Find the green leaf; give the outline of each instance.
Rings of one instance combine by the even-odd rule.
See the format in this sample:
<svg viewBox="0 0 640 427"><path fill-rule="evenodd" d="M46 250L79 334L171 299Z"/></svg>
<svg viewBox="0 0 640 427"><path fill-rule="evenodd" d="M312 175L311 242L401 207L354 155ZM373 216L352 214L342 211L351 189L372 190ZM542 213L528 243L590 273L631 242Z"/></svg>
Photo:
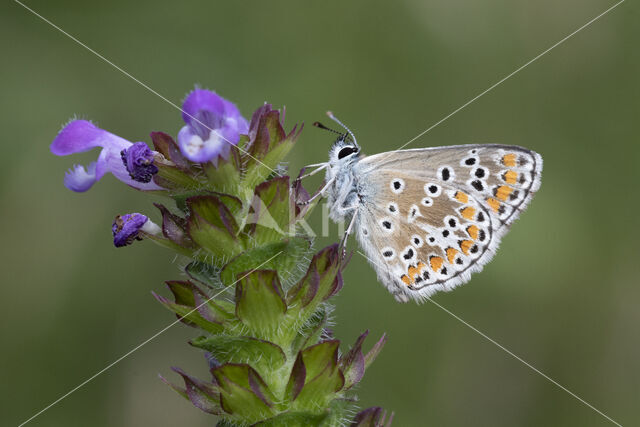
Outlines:
<svg viewBox="0 0 640 427"><path fill-rule="evenodd" d="M268 270L275 270L279 272L279 278L286 284L292 282L300 275L299 270L299 265L309 254L311 243L307 238L299 237L295 237L245 251L234 258L225 265L220 274L221 281L226 285L233 284L240 272L249 271L257 268Z"/></svg>
<svg viewBox="0 0 640 427"><path fill-rule="evenodd" d="M250 227L249 234L257 246L262 245L280 240L282 237L293 233L296 230L290 226L293 221L295 207L290 195L289 184L289 176L284 176L264 182L256 187L249 212L248 223Z"/></svg>
<svg viewBox="0 0 640 427"><path fill-rule="evenodd" d="M344 378L338 366L338 353L339 341L335 340L325 341L302 350L299 355L304 365L306 373L305 382L300 392L295 399L295 408L311 408L325 405L334 398L336 393L342 389L344 384Z"/></svg>
<svg viewBox="0 0 640 427"><path fill-rule="evenodd" d="M240 152L236 146L231 145L228 159L219 158L217 166L209 162L202 164L203 168L208 180L210 187L224 193L237 194L239 184L241 180L240 167Z"/></svg>
<svg viewBox="0 0 640 427"><path fill-rule="evenodd" d="M237 224L231 212L221 200L215 196L196 196L187 199L187 203L190 213L187 222L187 227L189 234L193 241L220 259L228 258L242 251L242 246L237 238L238 228Z"/></svg>
<svg viewBox="0 0 640 427"><path fill-rule="evenodd" d="M335 294L342 287L342 277L340 272L341 266L341 251L336 243L323 249L314 256L305 275L294 287L290 289L287 295L288 306L296 306L298 310L303 310L306 312L313 312L319 304Z"/></svg>
<svg viewBox="0 0 640 427"><path fill-rule="evenodd" d="M390 427L392 423L393 417L393 412L387 420L386 417L386 412L383 408L379 407L372 407L364 410L357 414L351 426L352 427Z"/></svg>
<svg viewBox="0 0 640 427"><path fill-rule="evenodd" d="M321 338L329 316L324 308L321 307L313 313L310 319L304 324L300 328L291 346L292 350L296 352L303 348L316 344Z"/></svg>
<svg viewBox="0 0 640 427"><path fill-rule="evenodd" d="M207 194L209 194L217 197L227 208L232 214L235 218L242 211L243 205L241 200L234 196L229 194L215 192L211 192Z"/></svg>
<svg viewBox="0 0 640 427"><path fill-rule="evenodd" d="M307 377L307 383L325 372L328 368L332 371L337 370L338 352L340 342L337 340L328 340L312 346L301 351L303 361L305 365Z"/></svg>
<svg viewBox="0 0 640 427"><path fill-rule="evenodd" d="M223 331L222 325L218 323L209 321L203 318L194 308L173 303L167 299L153 292L152 293L157 300L171 311L175 313L178 319L182 322L190 326L199 328L215 334Z"/></svg>
<svg viewBox="0 0 640 427"><path fill-rule="evenodd" d="M235 196L228 194L202 189L196 190L186 190L178 192L174 191L171 196L175 201L178 208L187 215L189 212L189 208L187 202L189 198L200 196L215 196L225 205L234 216L242 212L242 201ZM235 222L238 222L237 218Z"/></svg>
<svg viewBox="0 0 640 427"><path fill-rule="evenodd" d="M375 360L385 344L387 339L386 334L383 334L381 338L364 357L365 361L365 369L367 369L371 364Z"/></svg>
<svg viewBox="0 0 640 427"><path fill-rule="evenodd" d="M178 215L173 214L163 205L158 203L154 203L154 206L160 210L163 219L162 224L162 229L163 235L174 243L182 247L193 249L194 245L186 232L186 220Z"/></svg>
<svg viewBox="0 0 640 427"><path fill-rule="evenodd" d="M276 272L271 270L257 270L252 272L239 274L239 281L236 285L236 315L243 323L254 331L269 332L275 331L279 327L287 309L283 296L283 292Z"/></svg>
<svg viewBox="0 0 640 427"><path fill-rule="evenodd" d="M151 132L150 136L155 149L165 157L165 159L169 160L182 169L187 170L191 166L189 162L182 154L178 146L170 135L162 132Z"/></svg>
<svg viewBox="0 0 640 427"><path fill-rule="evenodd" d="M180 375L181 375L185 384L185 389L183 390L169 383L163 379L164 381L181 394L184 390L183 396L190 400L193 405L205 412L216 415L223 414L220 405L220 396L219 392L214 384L206 383L188 375L180 368L173 367L172 369Z"/></svg>
<svg viewBox="0 0 640 427"><path fill-rule="evenodd" d="M285 398L287 401L291 401L295 400L300 393L305 384L306 378L306 370L302 356L301 352L298 352L297 356L291 371L285 391Z"/></svg>
<svg viewBox="0 0 640 427"><path fill-rule="evenodd" d="M174 384L169 381L161 375L158 375L161 381L171 388L177 393L185 399L189 401L190 400L185 389Z"/></svg>
<svg viewBox="0 0 640 427"><path fill-rule="evenodd" d="M250 127L250 133L254 137L247 146L247 153L241 156L245 165L245 175L243 183L245 187L252 188L267 178L284 158L292 148L302 129L295 127L287 136L280 122L280 112L272 109L270 104L265 104L254 113Z"/></svg>
<svg viewBox="0 0 640 427"><path fill-rule="evenodd" d="M238 364L225 364L215 368L211 371L219 386L221 398L220 400L222 408L228 413L236 415L247 422L254 423L274 415L271 408L274 397L262 379L256 371L248 365Z"/></svg>
<svg viewBox="0 0 640 427"><path fill-rule="evenodd" d="M368 330L359 336L352 348L344 355L340 358L340 367L342 370L345 380L344 388L347 389L351 388L361 380L365 372L365 359L362 353L362 345L369 332Z"/></svg>
<svg viewBox="0 0 640 427"><path fill-rule="evenodd" d="M190 281L168 281L166 283L171 291L174 295L176 304L186 305L197 309L198 311L205 319L216 322L221 323L233 318L234 305L226 306L231 309L227 309L220 305L220 301L211 298L203 291Z"/></svg>
<svg viewBox="0 0 640 427"><path fill-rule="evenodd" d="M282 349L278 346L270 342L250 337L242 337L223 335L217 335L208 337L202 336L189 342L194 346L209 351L217 360L238 363L249 363L253 364L259 361L259 363L269 367L271 371L278 369L286 362L286 356Z"/></svg>
<svg viewBox="0 0 640 427"><path fill-rule="evenodd" d="M201 284L209 288L212 295L216 295L215 304L220 307L225 311L229 313L235 313L235 304L223 299L230 295L235 290L230 286L225 286L220 280L219 273L220 269L208 263L197 261L193 261L185 267L185 271L192 280ZM223 297L219 298L221 294Z"/></svg>
<svg viewBox="0 0 640 427"><path fill-rule="evenodd" d="M191 257L197 257L197 254L194 254L194 250L186 248L175 243L169 239L163 236L156 235L144 233L139 233L144 236L145 239L148 239L154 242L160 246L164 247L186 256Z"/></svg>
<svg viewBox="0 0 640 427"><path fill-rule="evenodd" d="M233 319L233 315L208 297L205 293L190 282L170 281L166 283L174 296L175 302L172 302L166 298L152 292L155 298L170 310L174 312L181 321L186 324L193 327L197 327L212 333L220 333L223 329L222 324L227 321Z"/></svg>
<svg viewBox="0 0 640 427"><path fill-rule="evenodd" d="M154 163L158 169L158 173L154 175L153 180L155 183L165 188L172 190L176 190L193 189L201 187L203 184L192 175L174 164L163 160L155 160Z"/></svg>
<svg viewBox="0 0 640 427"><path fill-rule="evenodd" d="M213 265L206 263L197 261L193 261L185 267L185 271L190 278L212 289L219 289L223 287L222 283L220 282L219 275L220 269Z"/></svg>

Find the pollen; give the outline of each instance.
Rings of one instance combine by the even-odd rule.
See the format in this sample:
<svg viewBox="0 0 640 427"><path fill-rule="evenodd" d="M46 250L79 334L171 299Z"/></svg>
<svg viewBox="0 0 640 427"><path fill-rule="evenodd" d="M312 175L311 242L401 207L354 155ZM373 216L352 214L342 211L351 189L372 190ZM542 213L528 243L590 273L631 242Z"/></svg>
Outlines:
<svg viewBox="0 0 640 427"><path fill-rule="evenodd" d="M497 200L493 198L488 198L487 200L487 204L492 208L494 212L498 212L500 207L500 202Z"/></svg>
<svg viewBox="0 0 640 427"><path fill-rule="evenodd" d="M429 260L432 270L437 272L441 269L444 263L444 259L438 256L431 256Z"/></svg>
<svg viewBox="0 0 640 427"><path fill-rule="evenodd" d="M467 227L466 231L473 240L477 240L479 232L479 228L475 225L470 225L472 226Z"/></svg>
<svg viewBox="0 0 640 427"><path fill-rule="evenodd" d="M446 251L447 258L450 264L453 264L455 259L455 257L458 252L456 249L449 247L451 248L447 248Z"/></svg>
<svg viewBox="0 0 640 427"><path fill-rule="evenodd" d="M468 206L460 210L460 215L461 213L462 217L468 220L473 220L476 211L475 208Z"/></svg>
<svg viewBox="0 0 640 427"><path fill-rule="evenodd" d="M512 187L502 185L504 186L499 186L495 191L495 196L503 201L506 201L509 196L513 191Z"/></svg>
<svg viewBox="0 0 640 427"><path fill-rule="evenodd" d="M414 282L410 277L406 275L402 275L401 278L401 279L407 286L411 286Z"/></svg>
<svg viewBox="0 0 640 427"><path fill-rule="evenodd" d="M466 193L459 191L457 191L454 196L455 199L460 202L465 204L469 202L468 196Z"/></svg>
<svg viewBox="0 0 640 427"><path fill-rule="evenodd" d="M515 167L516 165L516 154L512 153L503 156L501 160L503 164L504 165L508 167Z"/></svg>
<svg viewBox="0 0 640 427"><path fill-rule="evenodd" d="M511 184L516 184L518 176L516 172L512 170L507 170L502 176L503 179L506 183Z"/></svg>
<svg viewBox="0 0 640 427"><path fill-rule="evenodd" d="M473 245L473 241L469 240L464 240L459 242L462 251L465 255L469 255L469 250L472 246Z"/></svg>

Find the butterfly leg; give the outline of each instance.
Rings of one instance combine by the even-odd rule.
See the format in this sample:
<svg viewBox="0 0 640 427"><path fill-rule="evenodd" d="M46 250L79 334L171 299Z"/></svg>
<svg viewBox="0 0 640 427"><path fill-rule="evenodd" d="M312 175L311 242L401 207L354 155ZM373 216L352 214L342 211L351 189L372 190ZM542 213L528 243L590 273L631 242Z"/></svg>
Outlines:
<svg viewBox="0 0 640 427"><path fill-rule="evenodd" d="M356 218L359 212L357 209L359 205L355 205L342 210L344 213L355 210L352 216L348 226L345 232L341 241L340 246L342 249L342 258L344 259L346 256L346 246L349 235L351 234L356 220Z"/></svg>
<svg viewBox="0 0 640 427"><path fill-rule="evenodd" d="M335 182L335 178L333 178L324 185L321 190L309 199L301 204L303 205L307 205L311 203L316 199L319 197L324 196L324 192Z"/></svg>
<svg viewBox="0 0 640 427"><path fill-rule="evenodd" d="M295 181L299 181L303 179L314 175L323 170L327 168L329 164L327 163L319 163L321 164L317 164L306 166L306 168L314 167L318 167L316 169L309 173L300 176L295 179Z"/></svg>

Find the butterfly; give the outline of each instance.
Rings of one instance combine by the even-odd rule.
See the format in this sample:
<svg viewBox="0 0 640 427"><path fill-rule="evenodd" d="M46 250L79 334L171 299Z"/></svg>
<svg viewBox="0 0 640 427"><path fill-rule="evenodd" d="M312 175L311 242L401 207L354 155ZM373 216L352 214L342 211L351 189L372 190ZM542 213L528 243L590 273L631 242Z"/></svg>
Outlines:
<svg viewBox="0 0 640 427"><path fill-rule="evenodd" d="M438 291L449 291L469 281L472 273L479 272L493 257L503 236L529 203L541 184L542 158L538 153L518 146L490 144L476 144L400 150L364 156L353 133L329 111L329 117L346 129L344 133L333 130L317 122L313 125L339 134L329 153L329 162L313 165L317 168L306 177L326 169L325 185L313 198L327 196L330 218L336 222L345 220L349 223L342 242L343 247L352 232L381 282L399 302L423 301Z"/></svg>

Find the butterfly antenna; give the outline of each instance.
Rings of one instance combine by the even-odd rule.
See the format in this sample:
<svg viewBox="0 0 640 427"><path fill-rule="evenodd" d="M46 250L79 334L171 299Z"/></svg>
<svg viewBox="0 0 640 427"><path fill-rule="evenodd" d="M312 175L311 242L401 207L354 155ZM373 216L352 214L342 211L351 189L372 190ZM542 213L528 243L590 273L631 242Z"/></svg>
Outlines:
<svg viewBox="0 0 640 427"><path fill-rule="evenodd" d="M344 128L348 133L353 140L353 141L356 146L356 147L360 148L355 137L355 136L351 130L346 126L338 119L335 117L331 111L327 111L327 116Z"/></svg>
<svg viewBox="0 0 640 427"><path fill-rule="evenodd" d="M313 126L317 127L321 129L326 130L331 132L342 136L344 134L340 132L333 129L329 128L321 123L317 121L313 123Z"/></svg>

